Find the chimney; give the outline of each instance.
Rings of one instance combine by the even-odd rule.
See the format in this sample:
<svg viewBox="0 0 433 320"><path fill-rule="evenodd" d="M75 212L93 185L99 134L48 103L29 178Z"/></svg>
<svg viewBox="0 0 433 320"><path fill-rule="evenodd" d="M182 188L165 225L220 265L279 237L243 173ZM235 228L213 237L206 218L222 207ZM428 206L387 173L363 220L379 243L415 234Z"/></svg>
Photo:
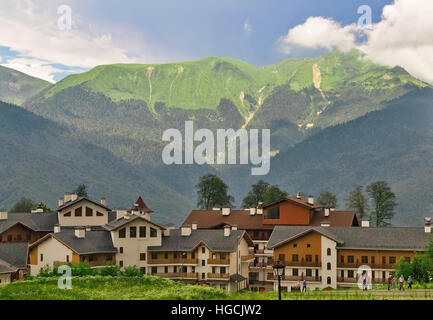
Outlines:
<svg viewBox="0 0 433 320"><path fill-rule="evenodd" d="M163 235L167 237L170 236L171 230L174 230L175 228L174 226L170 225L171 226L166 226L164 232L163 230Z"/></svg>
<svg viewBox="0 0 433 320"><path fill-rule="evenodd" d="M43 213L43 211L42 204L39 202L36 208L37 209L31 210L31 213Z"/></svg>
<svg viewBox="0 0 433 320"><path fill-rule="evenodd" d="M321 222L321 227L330 227L330 222L327 220L325 220Z"/></svg>
<svg viewBox="0 0 433 320"><path fill-rule="evenodd" d="M325 217L329 217L330 213L330 209L329 208L325 208L324 211L324 215Z"/></svg>
<svg viewBox="0 0 433 320"><path fill-rule="evenodd" d="M184 236L190 236L191 234L192 229L191 226L187 225L185 225L181 227L181 235Z"/></svg>
<svg viewBox="0 0 433 320"><path fill-rule="evenodd" d="M361 223L361 227L365 228L369 228L370 226L370 221L368 220L362 220Z"/></svg>
<svg viewBox="0 0 433 320"><path fill-rule="evenodd" d="M0 220L8 220L8 212L0 212Z"/></svg>
<svg viewBox="0 0 433 320"><path fill-rule="evenodd" d="M263 202L258 202L257 213L259 215L263 214Z"/></svg>
<svg viewBox="0 0 433 320"><path fill-rule="evenodd" d="M76 200L79 197L75 194L70 193L66 194L64 196L64 203L65 203Z"/></svg>
<svg viewBox="0 0 433 320"><path fill-rule="evenodd" d="M114 210L116 214L116 219L119 219L123 217L127 214L127 210L122 210L116 209L118 210Z"/></svg>
<svg viewBox="0 0 433 320"><path fill-rule="evenodd" d="M191 230L197 230L198 224L197 226L197 222L192 222L191 228L193 229Z"/></svg>
<svg viewBox="0 0 433 320"><path fill-rule="evenodd" d="M76 194L71 194L71 201L74 201L78 199L78 195Z"/></svg>
<svg viewBox="0 0 433 320"><path fill-rule="evenodd" d="M227 216L230 215L230 209L231 211L230 207L224 207L222 210L222 214L223 216Z"/></svg>
<svg viewBox="0 0 433 320"><path fill-rule="evenodd" d="M106 200L103 196L103 199L102 197L100 201L101 205L103 205L105 208L106 204Z"/></svg>
<svg viewBox="0 0 433 320"><path fill-rule="evenodd" d="M253 216L256 214L256 208L250 208L249 211L250 211L250 215Z"/></svg>
<svg viewBox="0 0 433 320"><path fill-rule="evenodd" d="M431 233L431 217L425 217L424 220L424 229L425 233Z"/></svg>
<svg viewBox="0 0 433 320"><path fill-rule="evenodd" d="M238 226L237 225L233 225L231 229L231 230L235 231L238 230Z"/></svg>
<svg viewBox="0 0 433 320"><path fill-rule="evenodd" d="M308 196L308 200L307 200L310 205L314 205L314 197L310 195Z"/></svg>
<svg viewBox="0 0 433 320"><path fill-rule="evenodd" d="M61 226L59 224L55 224L54 227L54 233L60 233L61 231Z"/></svg>
<svg viewBox="0 0 433 320"><path fill-rule="evenodd" d="M64 203L62 198L61 197L58 201L58 207L62 206L63 204Z"/></svg>
<svg viewBox="0 0 433 320"><path fill-rule="evenodd" d="M86 226L85 230L86 232L90 232L91 230L91 226Z"/></svg>
<svg viewBox="0 0 433 320"><path fill-rule="evenodd" d="M217 207L213 207L212 210L214 211L218 211L222 209L218 207Z"/></svg>
<svg viewBox="0 0 433 320"><path fill-rule="evenodd" d="M75 230L75 237L78 238L82 239L85 238L86 229L81 227L76 227Z"/></svg>
<svg viewBox="0 0 433 320"><path fill-rule="evenodd" d="M297 192L296 197L297 199L301 199L301 192Z"/></svg>
<svg viewBox="0 0 433 320"><path fill-rule="evenodd" d="M224 236L226 237L230 236L231 231L231 227L228 225L227 224L224 228Z"/></svg>

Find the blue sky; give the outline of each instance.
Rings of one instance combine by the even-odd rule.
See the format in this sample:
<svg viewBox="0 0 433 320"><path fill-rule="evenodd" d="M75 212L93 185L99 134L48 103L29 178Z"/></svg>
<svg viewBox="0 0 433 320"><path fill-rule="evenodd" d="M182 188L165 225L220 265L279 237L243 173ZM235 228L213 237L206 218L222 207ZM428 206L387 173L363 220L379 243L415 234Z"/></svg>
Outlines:
<svg viewBox="0 0 433 320"><path fill-rule="evenodd" d="M52 81L57 81L70 73L81 72L100 64L121 62L158 63L195 59L207 56L226 56L240 59L257 66L277 63L286 58L317 55L326 49L313 46L295 46L289 52L281 50L278 40L287 35L288 31L296 26L304 24L309 17L323 17L345 26L356 23L359 17L358 8L362 5L369 5L372 10L373 23L381 22L382 8L388 4L393 4L394 0L190 0L125 0L60 1L30 0L3 0L0 5L0 23L5 30L0 32L0 63ZM72 30L58 31L57 22L59 16L57 10L62 3L70 6L72 13ZM17 27L11 20L23 24Z"/></svg>

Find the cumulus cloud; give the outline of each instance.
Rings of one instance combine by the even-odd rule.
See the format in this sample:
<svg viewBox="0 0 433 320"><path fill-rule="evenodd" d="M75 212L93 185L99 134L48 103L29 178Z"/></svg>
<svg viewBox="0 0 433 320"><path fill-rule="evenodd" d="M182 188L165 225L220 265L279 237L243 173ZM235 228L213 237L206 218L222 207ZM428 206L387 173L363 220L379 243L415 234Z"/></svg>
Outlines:
<svg viewBox="0 0 433 320"><path fill-rule="evenodd" d="M79 14L73 10L79 5L74 5L74 1L70 1L72 10L72 29L61 30L58 25L58 21L61 16L57 11L62 3L58 1L46 0L19 0L15 1L0 1L0 47L6 47L15 54L10 58L5 57L3 64L33 75L52 81L55 73L63 71L52 65L62 65L87 69L101 64L122 63L149 62L153 57L132 54L124 47L117 46L110 33L95 32L93 27L83 21Z"/></svg>
<svg viewBox="0 0 433 320"><path fill-rule="evenodd" d="M321 17L311 17L303 24L290 29L288 34L280 39L281 49L288 54L293 47L302 47L316 49L337 49L346 50L352 48L357 48L365 52L368 57L379 63L391 66L400 65L413 75L433 84L433 1L429 0L396 0L393 4L388 5L383 8L381 21L368 28L360 28L356 23L344 26L333 20ZM364 40L359 42L359 35L364 35Z"/></svg>

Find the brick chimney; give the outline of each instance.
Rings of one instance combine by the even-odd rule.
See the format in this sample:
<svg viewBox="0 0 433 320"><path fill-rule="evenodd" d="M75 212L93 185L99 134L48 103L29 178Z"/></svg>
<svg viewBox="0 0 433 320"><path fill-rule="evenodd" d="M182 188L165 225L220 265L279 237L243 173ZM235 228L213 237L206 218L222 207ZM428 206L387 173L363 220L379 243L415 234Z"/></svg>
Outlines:
<svg viewBox="0 0 433 320"><path fill-rule="evenodd" d="M370 221L368 220L362 220L361 223L361 227L365 228L369 228L370 226Z"/></svg>
<svg viewBox="0 0 433 320"><path fill-rule="evenodd" d="M58 201L58 207L62 206L63 204L64 203L62 198L61 197Z"/></svg>
<svg viewBox="0 0 433 320"><path fill-rule="evenodd" d="M102 197L104 198L100 198L102 199L100 201L101 205L106 206L106 198Z"/></svg>
<svg viewBox="0 0 433 320"><path fill-rule="evenodd" d="M324 211L324 215L325 217L329 217L330 213L330 209L329 208L325 208Z"/></svg>
<svg viewBox="0 0 433 320"><path fill-rule="evenodd" d="M229 207L223 207L222 210L222 214L223 216L227 216L231 214L230 213L231 208Z"/></svg>
<svg viewBox="0 0 433 320"><path fill-rule="evenodd" d="M191 226L192 230L197 230L198 226L197 222L192 222Z"/></svg>

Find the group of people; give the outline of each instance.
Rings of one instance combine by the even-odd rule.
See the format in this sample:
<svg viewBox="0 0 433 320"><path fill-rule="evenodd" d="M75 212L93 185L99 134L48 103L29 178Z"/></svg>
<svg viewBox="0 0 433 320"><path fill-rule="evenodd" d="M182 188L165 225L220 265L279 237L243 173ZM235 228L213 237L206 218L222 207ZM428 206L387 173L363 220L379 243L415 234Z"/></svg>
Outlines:
<svg viewBox="0 0 433 320"><path fill-rule="evenodd" d="M302 282L302 292L306 292L307 290L307 281L304 279ZM298 291L301 291L301 283L299 280L297 283L297 287Z"/></svg>
<svg viewBox="0 0 433 320"><path fill-rule="evenodd" d="M387 284L388 292L391 288L396 289L397 280L395 276L390 275L387 280ZM404 290L405 277L402 275L398 278L399 286L399 290L402 291ZM408 289L412 289L413 280L411 275L407 278Z"/></svg>

